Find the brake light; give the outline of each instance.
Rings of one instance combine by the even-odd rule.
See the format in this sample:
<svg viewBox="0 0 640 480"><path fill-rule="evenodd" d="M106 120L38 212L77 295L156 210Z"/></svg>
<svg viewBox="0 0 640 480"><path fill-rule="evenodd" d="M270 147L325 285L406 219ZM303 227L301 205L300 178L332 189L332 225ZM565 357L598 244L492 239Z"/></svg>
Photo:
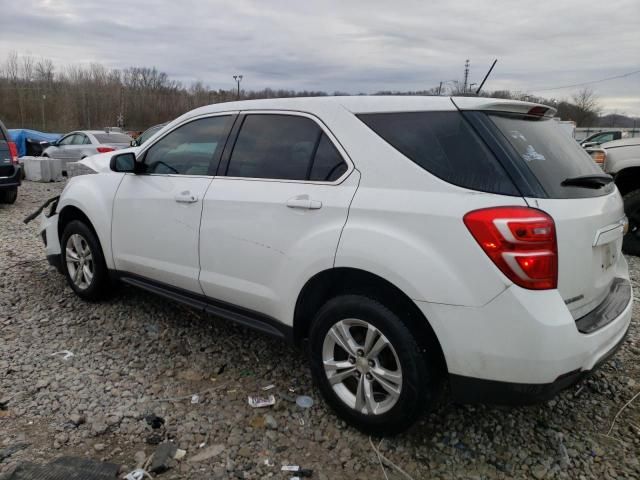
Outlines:
<svg viewBox="0 0 640 480"><path fill-rule="evenodd" d="M515 206L513 207L500 207L477 210L467 213L464 217L464 223L483 250L501 271L516 284L527 289L540 290L557 288L558 260L555 225L553 219L544 212L532 208Z"/></svg>
<svg viewBox="0 0 640 480"><path fill-rule="evenodd" d="M8 142L8 145L12 164L16 165L17 163L18 165L18 153L17 146L15 142Z"/></svg>
<svg viewBox="0 0 640 480"><path fill-rule="evenodd" d="M100 153L106 153L108 152L115 151L115 148L111 147L97 147L97 151Z"/></svg>
<svg viewBox="0 0 640 480"><path fill-rule="evenodd" d="M533 106L527 113L528 115L535 116L539 116L541 117L545 115L549 109L550 108L548 108L544 106Z"/></svg>

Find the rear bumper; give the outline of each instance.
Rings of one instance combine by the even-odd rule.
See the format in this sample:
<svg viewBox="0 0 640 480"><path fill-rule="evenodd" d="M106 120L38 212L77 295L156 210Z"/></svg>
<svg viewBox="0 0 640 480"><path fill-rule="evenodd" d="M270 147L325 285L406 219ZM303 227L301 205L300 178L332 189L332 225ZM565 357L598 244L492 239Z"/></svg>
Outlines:
<svg viewBox="0 0 640 480"><path fill-rule="evenodd" d="M554 381L546 384L532 384L504 382L467 377L459 375L450 375L450 384L452 396L456 401L463 403L479 403L516 406L540 403L551 399L563 390L579 382L589 375L614 354L624 342L628 329L623 336L613 348L597 361L592 370L575 370L560 376Z"/></svg>
<svg viewBox="0 0 640 480"><path fill-rule="evenodd" d="M21 169L19 165L14 165L13 172L9 175L0 175L0 189L4 189L13 188L17 187L21 185Z"/></svg>
<svg viewBox="0 0 640 480"><path fill-rule="evenodd" d="M626 260L622 256L616 267L616 276L626 288L626 302L610 302L611 308L600 311L601 318L607 317L606 322L591 317L588 324L598 326L588 333L581 333L578 323L569 311L557 290L533 291L511 286L483 307L466 307L416 302L429 321L442 347L451 381L452 393L460 401L506 404L533 403L550 398L559 391L577 382L612 354L622 343L631 321L633 296L629 281ZM617 297L621 289L615 288L612 293Z"/></svg>

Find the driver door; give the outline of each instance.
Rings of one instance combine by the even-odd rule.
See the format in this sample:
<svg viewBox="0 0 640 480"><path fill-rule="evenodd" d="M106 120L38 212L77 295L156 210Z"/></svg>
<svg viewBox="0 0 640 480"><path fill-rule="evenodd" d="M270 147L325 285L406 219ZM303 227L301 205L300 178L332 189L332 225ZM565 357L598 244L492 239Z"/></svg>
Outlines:
<svg viewBox="0 0 640 480"><path fill-rule="evenodd" d="M168 285L193 292L202 293L198 278L200 269L198 247L203 198L210 184L234 118L231 113L192 120L177 127L156 141L138 156L144 172L135 174L125 174L115 196L112 225L112 243L115 266L118 271L138 275Z"/></svg>

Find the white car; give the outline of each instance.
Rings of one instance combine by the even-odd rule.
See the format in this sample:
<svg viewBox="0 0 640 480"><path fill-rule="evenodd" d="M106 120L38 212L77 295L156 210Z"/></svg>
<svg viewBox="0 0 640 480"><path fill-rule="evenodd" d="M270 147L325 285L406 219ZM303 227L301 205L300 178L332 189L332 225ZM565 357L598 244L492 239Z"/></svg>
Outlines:
<svg viewBox="0 0 640 480"><path fill-rule="evenodd" d="M211 105L194 110L175 120L137 150L112 155L109 172L73 177L41 221L48 259L66 275L69 285L81 298L93 300L104 296L115 279L307 347L312 373L327 402L347 421L366 432L388 434L407 428L431 403L445 380L455 401L525 404L548 399L592 370L622 343L631 320L632 291L621 243L626 224L621 197L610 179L552 119L553 109L542 105L482 98L376 96L258 100Z"/></svg>

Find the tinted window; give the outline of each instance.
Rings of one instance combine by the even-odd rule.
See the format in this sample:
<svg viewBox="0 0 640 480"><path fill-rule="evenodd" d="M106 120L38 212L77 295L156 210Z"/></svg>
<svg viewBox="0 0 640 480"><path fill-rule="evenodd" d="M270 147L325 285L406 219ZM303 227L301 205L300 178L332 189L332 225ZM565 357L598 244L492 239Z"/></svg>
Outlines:
<svg viewBox="0 0 640 480"><path fill-rule="evenodd" d="M306 180L314 150L322 132L317 124L308 118L288 115L255 114L246 116L240 131L232 153L227 175L235 177L263 178L297 180Z"/></svg>
<svg viewBox="0 0 640 480"><path fill-rule="evenodd" d="M313 181L335 181L346 172L347 166L338 151L326 135L323 133L315 155L309 179Z"/></svg>
<svg viewBox="0 0 640 480"><path fill-rule="evenodd" d="M598 189L570 186L562 186L561 182L566 179L578 176L603 173L601 168L597 166L587 153L551 119L544 118L491 115L489 116L515 151L519 161L524 162L528 168L538 180L550 198L574 198L598 196L608 193L614 188L614 184Z"/></svg>
<svg viewBox="0 0 640 480"><path fill-rule="evenodd" d="M223 146L230 126L230 116L218 116L196 120L180 127L165 136L149 148L144 159L147 173L168 174L207 175L211 161Z"/></svg>
<svg viewBox="0 0 640 480"><path fill-rule="evenodd" d="M408 158L429 172L450 183L474 190L511 195L520 195L497 160L483 142L466 122L459 112L404 112L400 113L360 114L359 118L385 140Z"/></svg>
<svg viewBox="0 0 640 480"><path fill-rule="evenodd" d="M119 133L106 133L102 134L94 134L94 136L100 144L107 144L111 143L120 144L129 144L132 140L132 138L125 134Z"/></svg>

